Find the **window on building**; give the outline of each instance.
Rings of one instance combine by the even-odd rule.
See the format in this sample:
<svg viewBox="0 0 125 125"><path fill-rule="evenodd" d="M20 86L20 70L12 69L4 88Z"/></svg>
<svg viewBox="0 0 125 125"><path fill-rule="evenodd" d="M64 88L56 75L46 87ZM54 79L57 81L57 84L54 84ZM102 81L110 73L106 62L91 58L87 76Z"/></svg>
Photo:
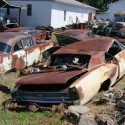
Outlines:
<svg viewBox="0 0 125 125"><path fill-rule="evenodd" d="M64 12L64 21L66 21L66 9Z"/></svg>
<svg viewBox="0 0 125 125"><path fill-rule="evenodd" d="M29 4L27 6L27 16L31 16L32 14L32 6L33 5Z"/></svg>
<svg viewBox="0 0 125 125"><path fill-rule="evenodd" d="M7 8L7 15L10 15L10 8Z"/></svg>

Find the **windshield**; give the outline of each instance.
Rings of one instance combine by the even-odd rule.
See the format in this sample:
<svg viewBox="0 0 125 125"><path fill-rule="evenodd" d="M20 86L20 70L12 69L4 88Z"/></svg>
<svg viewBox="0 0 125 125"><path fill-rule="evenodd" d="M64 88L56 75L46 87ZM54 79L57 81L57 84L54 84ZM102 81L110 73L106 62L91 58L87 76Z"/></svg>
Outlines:
<svg viewBox="0 0 125 125"><path fill-rule="evenodd" d="M86 68L88 67L89 61L91 57L90 55L86 55L72 54L62 54L58 55L54 55L51 57L51 61L50 66L54 66L65 65L69 65L67 64L71 65L82 66Z"/></svg>
<svg viewBox="0 0 125 125"><path fill-rule="evenodd" d="M1 42L0 43L0 52L10 53L11 49L11 46L5 43Z"/></svg>

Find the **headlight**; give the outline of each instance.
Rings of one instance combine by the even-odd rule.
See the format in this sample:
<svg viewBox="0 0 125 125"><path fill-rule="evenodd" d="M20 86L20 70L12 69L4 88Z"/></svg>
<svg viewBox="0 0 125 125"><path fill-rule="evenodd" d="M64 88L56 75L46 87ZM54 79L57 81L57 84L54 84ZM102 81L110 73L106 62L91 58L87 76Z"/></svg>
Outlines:
<svg viewBox="0 0 125 125"><path fill-rule="evenodd" d="M69 95L72 100L79 100L79 96L78 91L74 86L73 88L69 88Z"/></svg>
<svg viewBox="0 0 125 125"><path fill-rule="evenodd" d="M11 88L10 91L11 94L16 92L20 86L21 85L17 85L17 86Z"/></svg>

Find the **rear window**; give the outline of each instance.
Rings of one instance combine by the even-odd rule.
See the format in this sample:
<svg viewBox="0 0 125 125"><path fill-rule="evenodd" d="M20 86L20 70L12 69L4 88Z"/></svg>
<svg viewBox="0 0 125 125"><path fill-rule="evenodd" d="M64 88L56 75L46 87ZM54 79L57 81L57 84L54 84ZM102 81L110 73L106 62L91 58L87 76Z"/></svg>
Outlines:
<svg viewBox="0 0 125 125"><path fill-rule="evenodd" d="M69 35L67 36L59 34L56 34L56 37L59 45L61 46L65 46L72 43L78 42L80 40L73 38L70 37L75 36L75 34Z"/></svg>

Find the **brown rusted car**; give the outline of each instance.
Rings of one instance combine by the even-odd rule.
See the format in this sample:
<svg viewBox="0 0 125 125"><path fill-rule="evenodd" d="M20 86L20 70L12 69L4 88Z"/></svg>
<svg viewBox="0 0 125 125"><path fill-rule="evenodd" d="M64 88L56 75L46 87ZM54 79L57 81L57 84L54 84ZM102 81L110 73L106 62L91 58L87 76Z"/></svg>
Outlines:
<svg viewBox="0 0 125 125"><path fill-rule="evenodd" d="M124 45L125 45L125 28L121 28L118 32L116 38L118 41Z"/></svg>
<svg viewBox="0 0 125 125"><path fill-rule="evenodd" d="M3 73L4 73L15 68L18 69L22 69L26 67L30 66L41 61L42 59L42 52L50 48L51 47L53 47L53 42L49 42L45 43L37 44L35 42L32 38L31 35L24 34L16 32L3 32L1 33L0 34L0 72Z"/></svg>
<svg viewBox="0 0 125 125"><path fill-rule="evenodd" d="M32 35L33 39L38 43L39 43L46 39L47 35L47 33L45 32L40 32L39 30L39 32L33 27L16 27L18 28L13 28L5 30L4 32L18 32Z"/></svg>
<svg viewBox="0 0 125 125"><path fill-rule="evenodd" d="M62 103L60 102L71 104L80 104L82 105L86 103L90 100L98 93L101 88L105 90L116 83L125 73L125 47L120 43L116 40L111 38L101 38L97 39L95 38L93 39L79 42L68 45L59 49L47 60L45 68L41 69L39 73L31 75L20 80L16 82L16 86L11 89L12 99L10 104L12 104L11 106L17 103L19 105L28 105L32 104L39 107L41 105L45 103ZM5 106L9 107L7 102Z"/></svg>
<svg viewBox="0 0 125 125"><path fill-rule="evenodd" d="M43 52L43 56L45 60L53 53L60 48L69 44L75 43L76 42L83 41L89 39L97 38L101 37L97 35L93 35L92 31L87 29L68 29L70 30L66 30L60 33L56 34L55 34L57 39L57 43L55 44L58 45L54 47L49 49L48 50Z"/></svg>
<svg viewBox="0 0 125 125"><path fill-rule="evenodd" d="M73 43L81 41L81 40L85 40L90 38L97 37L97 36L98 35L94 36L91 30L86 29L82 30L84 29L69 29L71 30L66 30L61 33L57 34L56 35L57 40L59 45L62 46L63 46Z"/></svg>

